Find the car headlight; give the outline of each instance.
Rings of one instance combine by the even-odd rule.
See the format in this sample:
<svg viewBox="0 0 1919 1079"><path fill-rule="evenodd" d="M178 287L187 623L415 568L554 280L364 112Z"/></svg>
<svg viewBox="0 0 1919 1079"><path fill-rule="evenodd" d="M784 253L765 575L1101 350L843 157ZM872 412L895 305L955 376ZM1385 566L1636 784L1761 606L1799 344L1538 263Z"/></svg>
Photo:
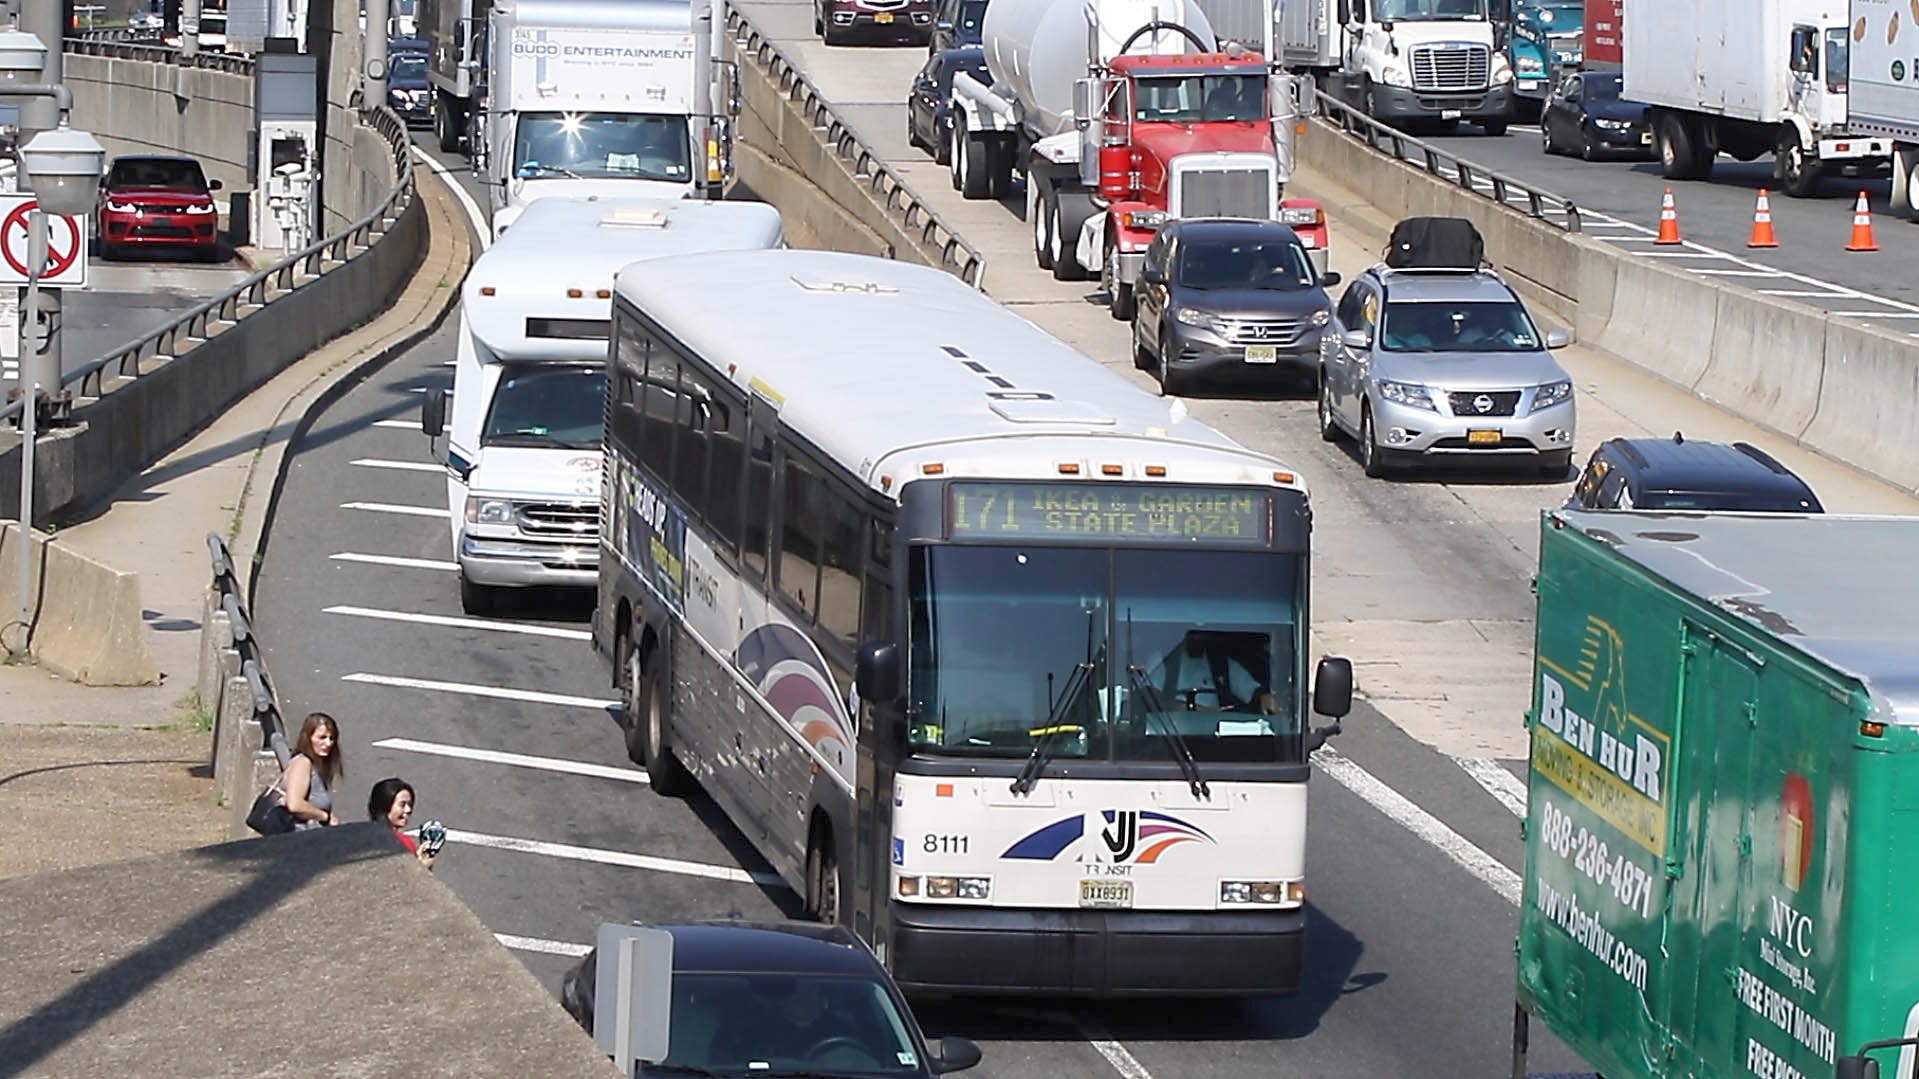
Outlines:
<svg viewBox="0 0 1919 1079"><path fill-rule="evenodd" d="M110 211L120 213L134 213L138 211L138 207L134 204L130 203L122 203L111 200L106 201L106 208Z"/></svg>
<svg viewBox="0 0 1919 1079"><path fill-rule="evenodd" d="M1526 55L1518 57L1517 62L1518 71L1525 74L1544 74L1544 62L1536 56Z"/></svg>
<svg viewBox="0 0 1919 1079"><path fill-rule="evenodd" d="M1375 383L1379 394L1383 400L1399 405L1437 412L1426 386L1420 384L1381 380Z"/></svg>
<svg viewBox="0 0 1919 1079"><path fill-rule="evenodd" d="M1406 70L1396 65L1386 65L1382 70L1382 81L1390 86L1399 87L1409 87L1411 83Z"/></svg>
<svg viewBox="0 0 1919 1079"><path fill-rule="evenodd" d="M1594 118L1593 122L1597 127L1608 130L1626 130L1632 125L1629 121L1601 118Z"/></svg>
<svg viewBox="0 0 1919 1079"><path fill-rule="evenodd" d="M1174 317L1177 322L1216 333L1224 333L1226 328L1224 320L1212 313L1190 308L1180 308L1175 311Z"/></svg>
<svg viewBox="0 0 1919 1079"><path fill-rule="evenodd" d="M202 205L190 205L184 208L184 212L191 215L211 215L217 213L217 208L210 203Z"/></svg>
<svg viewBox="0 0 1919 1079"><path fill-rule="evenodd" d="M1572 382L1564 380L1538 386L1535 390L1532 409L1537 410L1566 402L1571 399L1573 390Z"/></svg>
<svg viewBox="0 0 1919 1079"><path fill-rule="evenodd" d="M1320 309L1312 313L1308 319L1309 325L1315 328L1322 328L1330 322L1331 312L1325 309Z"/></svg>
<svg viewBox="0 0 1919 1079"><path fill-rule="evenodd" d="M465 520L471 524L511 524L514 518L513 503L507 500L471 496L467 499L465 509Z"/></svg>

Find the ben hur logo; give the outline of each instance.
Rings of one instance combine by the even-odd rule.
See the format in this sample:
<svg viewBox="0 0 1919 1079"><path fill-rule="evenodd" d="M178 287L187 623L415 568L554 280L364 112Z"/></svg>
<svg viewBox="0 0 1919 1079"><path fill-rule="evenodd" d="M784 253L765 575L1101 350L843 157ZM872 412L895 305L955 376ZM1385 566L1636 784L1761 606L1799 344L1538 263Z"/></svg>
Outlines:
<svg viewBox="0 0 1919 1079"><path fill-rule="evenodd" d="M1539 659L1539 698L1532 752L1534 769L1650 851L1663 855L1665 838L1663 803L1664 777L1670 738L1630 712L1627 690L1624 640L1607 622L1590 616L1574 662L1563 666L1542 654Z"/></svg>

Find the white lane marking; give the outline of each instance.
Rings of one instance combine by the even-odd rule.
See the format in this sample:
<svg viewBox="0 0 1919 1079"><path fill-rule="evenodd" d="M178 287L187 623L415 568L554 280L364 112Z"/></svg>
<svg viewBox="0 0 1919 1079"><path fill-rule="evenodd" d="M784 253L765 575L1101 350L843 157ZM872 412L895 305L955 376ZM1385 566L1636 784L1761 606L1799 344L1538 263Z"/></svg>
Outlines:
<svg viewBox="0 0 1919 1079"><path fill-rule="evenodd" d="M1696 269L1694 273L1705 275L1739 277L1768 278L1781 276L1780 271L1767 270L1720 269Z"/></svg>
<svg viewBox="0 0 1919 1079"><path fill-rule="evenodd" d="M387 738L372 743L372 747L508 766L520 767L642 784L649 783L648 774L636 768L610 766L585 762L399 738Z"/></svg>
<svg viewBox="0 0 1919 1079"><path fill-rule="evenodd" d="M418 422L399 419L385 419L373 422L374 427L420 431L420 426Z"/></svg>
<svg viewBox="0 0 1919 1079"><path fill-rule="evenodd" d="M437 571L458 571L457 563L446 561L360 553L356 552L340 552L330 555L331 559L338 561L403 568L436 570Z"/></svg>
<svg viewBox="0 0 1919 1079"><path fill-rule="evenodd" d="M1518 874L1467 840L1431 814L1348 759L1323 747L1314 754L1313 763L1323 773L1378 809L1393 821L1427 842L1515 906L1520 902L1522 887Z"/></svg>
<svg viewBox="0 0 1919 1079"><path fill-rule="evenodd" d="M442 361L441 366L452 367L457 365L457 359L451 359Z"/></svg>
<svg viewBox="0 0 1919 1079"><path fill-rule="evenodd" d="M387 470L430 473L445 473L445 466L436 463L362 458L349 462L353 466Z"/></svg>
<svg viewBox="0 0 1919 1079"><path fill-rule="evenodd" d="M546 954L580 959L590 952L593 946L510 934L494 933L496 940L502 945L513 950Z"/></svg>
<svg viewBox="0 0 1919 1079"><path fill-rule="evenodd" d="M1525 818L1527 814L1528 794L1524 783L1496 761L1482 758L1456 758L1456 763L1473 778L1476 782L1517 817Z"/></svg>
<svg viewBox="0 0 1919 1079"><path fill-rule="evenodd" d="M1836 299L1845 298L1844 294L1827 291L1796 290L1784 289L1759 289L1759 294L1789 298L1817 298Z"/></svg>
<svg viewBox="0 0 1919 1079"><path fill-rule="evenodd" d="M618 851L448 829L447 844L468 845L580 861L732 882L785 887L785 882L777 874L750 872L734 867Z"/></svg>
<svg viewBox="0 0 1919 1079"><path fill-rule="evenodd" d="M1919 318L1919 311L1911 312L1848 311L1833 311L1832 314L1837 316L1858 317L1882 319L1908 319Z"/></svg>
<svg viewBox="0 0 1919 1079"><path fill-rule="evenodd" d="M445 519L450 518L449 509L373 502L354 501L341 504L340 508L411 516L434 517Z"/></svg>
<svg viewBox="0 0 1919 1079"><path fill-rule="evenodd" d="M483 251L490 246L491 234L486 218L475 201L448 169L416 145L413 149L414 155L445 181L463 207L476 235L476 242Z"/></svg>
<svg viewBox="0 0 1919 1079"><path fill-rule="evenodd" d="M591 640L590 631L568 629L523 623L432 615L413 612L390 611L347 605L338 605L325 608L324 613L453 628L476 629L576 640Z"/></svg>
<svg viewBox="0 0 1919 1079"><path fill-rule="evenodd" d="M1642 257L1663 258L1684 258L1721 259L1725 256L1709 251L1663 251L1659 252L1641 252ZM1787 276L1783 274L1774 274L1774 276Z"/></svg>
<svg viewBox="0 0 1919 1079"><path fill-rule="evenodd" d="M1118 1041L1113 1039L1097 1022L1084 1018L1078 1018L1076 1024L1090 1045L1125 1079L1152 1079L1151 1073Z"/></svg>
<svg viewBox="0 0 1919 1079"><path fill-rule="evenodd" d="M1607 218L1599 218L1588 222L1584 218L1582 210L1582 227L1631 228L1637 227L1633 223ZM1618 239L1626 239L1625 236Z"/></svg>
<svg viewBox="0 0 1919 1079"><path fill-rule="evenodd" d="M616 701L506 687L432 680L358 672L342 676L342 681L390 687L456 694L530 703L603 710L615 705Z"/></svg>

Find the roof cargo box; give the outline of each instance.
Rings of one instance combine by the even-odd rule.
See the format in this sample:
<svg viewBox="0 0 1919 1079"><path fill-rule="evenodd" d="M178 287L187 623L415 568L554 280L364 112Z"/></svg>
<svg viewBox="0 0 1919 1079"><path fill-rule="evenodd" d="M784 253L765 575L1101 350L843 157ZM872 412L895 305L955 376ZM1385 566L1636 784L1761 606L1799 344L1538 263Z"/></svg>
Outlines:
<svg viewBox="0 0 1919 1079"><path fill-rule="evenodd" d="M1387 266L1394 268L1436 268L1479 269L1484 257L1484 243L1475 226L1467 219L1440 217L1415 217L1400 221L1393 230L1384 258Z"/></svg>

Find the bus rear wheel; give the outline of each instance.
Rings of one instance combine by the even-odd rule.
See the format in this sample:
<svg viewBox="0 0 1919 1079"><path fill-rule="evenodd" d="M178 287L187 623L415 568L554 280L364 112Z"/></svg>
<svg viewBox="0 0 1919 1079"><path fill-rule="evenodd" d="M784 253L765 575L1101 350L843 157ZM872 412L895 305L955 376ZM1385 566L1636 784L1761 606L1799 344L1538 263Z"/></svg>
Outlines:
<svg viewBox="0 0 1919 1079"><path fill-rule="evenodd" d="M809 852L806 905L806 914L820 922L829 925L838 924L839 896L838 869L830 829L822 829Z"/></svg>
<svg viewBox="0 0 1919 1079"><path fill-rule="evenodd" d="M657 669L642 675L643 694L646 704L643 718L645 733L645 759L650 785L657 794L667 797L680 797L691 793L693 782L690 774L676 756L667 740L666 727L665 673Z"/></svg>
<svg viewBox="0 0 1919 1079"><path fill-rule="evenodd" d="M623 709L624 737L628 758L636 765L644 766L647 762L646 727L645 723L646 705L641 690L645 683L640 651L630 632L622 635L619 650L620 698Z"/></svg>

